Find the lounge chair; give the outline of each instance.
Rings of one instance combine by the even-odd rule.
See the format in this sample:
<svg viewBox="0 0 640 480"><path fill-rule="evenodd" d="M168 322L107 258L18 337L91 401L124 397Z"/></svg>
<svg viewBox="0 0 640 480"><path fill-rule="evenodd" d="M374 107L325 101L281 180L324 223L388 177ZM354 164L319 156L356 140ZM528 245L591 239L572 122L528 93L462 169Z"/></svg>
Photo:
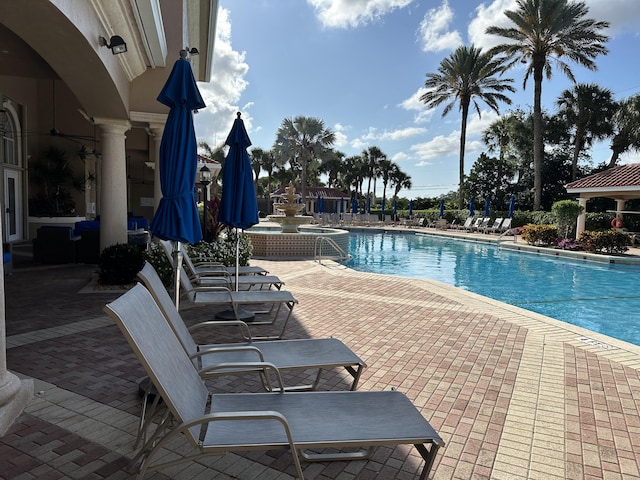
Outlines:
<svg viewBox="0 0 640 480"><path fill-rule="evenodd" d="M166 413L160 420L156 429L141 449L134 462L142 461L138 468L138 480L148 473L207 455L222 455L230 452L285 449L290 450L298 478L305 479L298 454L308 461L339 461L368 458L376 446L413 444L425 461L420 478L426 480L438 450L445 442L405 395L397 391L372 392L344 391L293 393L285 392L267 393L210 394L203 380L164 319L151 294L141 285L137 285L104 308L115 320L167 407ZM195 453L163 462L154 458L169 443L185 437ZM156 328L150 331L140 317L156 317ZM307 453L305 449L334 449L329 453ZM339 450L354 447L366 448L356 452L343 452Z"/></svg>
<svg viewBox="0 0 640 480"><path fill-rule="evenodd" d="M488 233L496 231L499 229L503 221L503 217L499 217L494 220L494 221L492 225L488 225L484 227L479 227L479 229L478 230L484 233Z"/></svg>
<svg viewBox="0 0 640 480"><path fill-rule="evenodd" d="M275 336L255 337L253 339L268 340L276 340L282 338L294 307L297 301L289 291L281 290L252 290L236 291L224 286L197 286L192 284L183 268L180 266L180 281L184 295L192 306L213 306L230 307L236 320L241 320L240 307L269 305L269 309L252 310L251 313L258 315L268 315L267 319L251 321L252 325L274 325L284 305L288 310L279 333Z"/></svg>
<svg viewBox="0 0 640 480"><path fill-rule="evenodd" d="M201 262L195 261L189 256L188 251L184 244L181 244L181 250L183 254L183 263L196 274L201 276L210 275L218 275L222 272L235 275L236 271L235 267L229 267L217 262ZM238 271L239 275L267 275L268 271L261 267L257 266L240 266ZM172 242L158 239L158 243L161 245L170 261L173 263L173 246Z"/></svg>
<svg viewBox="0 0 640 480"><path fill-rule="evenodd" d="M467 230L468 232L472 232L477 231L484 226L488 225L490 218L478 217L473 223Z"/></svg>
<svg viewBox="0 0 640 480"><path fill-rule="evenodd" d="M455 227L456 229L461 230L465 230L469 228L473 222L474 217L472 216L468 216L463 224L460 224Z"/></svg>
<svg viewBox="0 0 640 480"><path fill-rule="evenodd" d="M219 375L227 372L210 368L223 363L254 362L268 362L276 366L279 370L292 369L317 369L318 372L313 384L290 387L286 390L314 390L320 382L322 370L337 367L344 367L353 379L350 389L355 391L362 371L366 365L359 357L339 340L335 338L288 340L279 340L253 343L249 327L246 323L234 320L232 324L240 327L248 341L241 343L205 345L197 345L192 336L191 331L221 327L228 330L231 321L205 322L187 328L153 266L147 262L138 275L149 291L185 350L196 366L206 377ZM265 389L271 390L268 378L261 375Z"/></svg>
<svg viewBox="0 0 640 480"><path fill-rule="evenodd" d="M497 233L503 233L511 229L512 218L508 217L507 218L506 217L498 228L492 230L492 232Z"/></svg>

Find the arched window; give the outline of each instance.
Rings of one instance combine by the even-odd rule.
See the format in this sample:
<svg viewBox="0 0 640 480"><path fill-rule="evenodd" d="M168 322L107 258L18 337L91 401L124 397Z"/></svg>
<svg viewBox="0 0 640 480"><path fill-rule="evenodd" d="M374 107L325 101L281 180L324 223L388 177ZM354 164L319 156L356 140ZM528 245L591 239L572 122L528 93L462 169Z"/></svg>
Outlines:
<svg viewBox="0 0 640 480"><path fill-rule="evenodd" d="M2 137L2 150L0 153L1 157L0 160L5 164L19 166L19 158L16 146L17 134L14 120L7 110L3 109L0 112L0 133Z"/></svg>

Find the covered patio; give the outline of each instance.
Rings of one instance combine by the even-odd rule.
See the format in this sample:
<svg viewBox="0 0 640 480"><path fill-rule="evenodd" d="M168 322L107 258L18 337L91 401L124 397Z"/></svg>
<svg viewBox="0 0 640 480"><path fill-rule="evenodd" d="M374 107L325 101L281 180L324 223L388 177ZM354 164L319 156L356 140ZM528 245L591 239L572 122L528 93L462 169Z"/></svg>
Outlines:
<svg viewBox="0 0 640 480"><path fill-rule="evenodd" d="M567 193L578 195L577 201L584 209L583 213L578 217L576 233L577 236L585 230L587 203L589 199L598 197L613 198L616 202L616 216L624 222L624 214L640 214L640 212L625 211L625 205L628 200L640 198L640 163L634 163L615 167L570 183L565 186Z"/></svg>

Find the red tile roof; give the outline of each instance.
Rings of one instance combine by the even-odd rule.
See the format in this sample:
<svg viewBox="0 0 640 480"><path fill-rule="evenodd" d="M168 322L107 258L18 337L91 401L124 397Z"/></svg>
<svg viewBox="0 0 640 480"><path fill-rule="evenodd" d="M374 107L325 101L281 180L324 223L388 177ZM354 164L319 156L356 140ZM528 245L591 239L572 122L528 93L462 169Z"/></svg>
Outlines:
<svg viewBox="0 0 640 480"><path fill-rule="evenodd" d="M577 180L566 185L567 191L575 191L595 189L625 189L630 188L635 190L635 187L640 187L640 162L634 164L630 164L618 166L590 176Z"/></svg>

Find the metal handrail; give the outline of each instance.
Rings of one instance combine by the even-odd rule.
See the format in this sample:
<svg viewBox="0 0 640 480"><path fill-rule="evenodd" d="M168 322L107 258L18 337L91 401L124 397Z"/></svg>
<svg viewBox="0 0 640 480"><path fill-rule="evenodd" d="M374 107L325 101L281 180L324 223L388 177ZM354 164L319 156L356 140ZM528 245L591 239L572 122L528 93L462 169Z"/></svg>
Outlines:
<svg viewBox="0 0 640 480"><path fill-rule="evenodd" d="M322 258L328 258L333 260L337 259L340 263L344 262L347 263L351 259L350 255L343 250L333 239L323 236L319 236L315 238L314 247L314 261L318 261L318 263L322 264ZM323 246L327 246L334 250L337 256L323 255Z"/></svg>

